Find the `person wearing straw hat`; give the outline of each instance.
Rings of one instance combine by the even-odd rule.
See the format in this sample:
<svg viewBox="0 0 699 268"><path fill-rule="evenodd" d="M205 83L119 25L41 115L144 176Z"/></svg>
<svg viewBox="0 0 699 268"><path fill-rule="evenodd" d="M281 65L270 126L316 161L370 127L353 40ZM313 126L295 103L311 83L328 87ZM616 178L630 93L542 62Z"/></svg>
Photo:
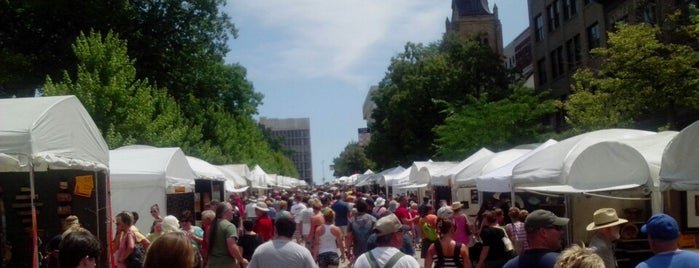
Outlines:
<svg viewBox="0 0 699 268"><path fill-rule="evenodd" d="M595 250L595 253L602 257L606 268L617 268L617 263L614 254L614 247L613 243L620 238L620 225L629 222L625 219L619 218L615 209L611 208L604 208L596 210L593 214L593 222L587 225L586 230L595 232L588 245Z"/></svg>
<svg viewBox="0 0 699 268"><path fill-rule="evenodd" d="M256 233L260 234L264 242L269 241L273 237L274 229L273 225L272 220L268 214L270 209L266 203L262 201L258 201L254 207L257 217L257 223L254 225L253 230Z"/></svg>

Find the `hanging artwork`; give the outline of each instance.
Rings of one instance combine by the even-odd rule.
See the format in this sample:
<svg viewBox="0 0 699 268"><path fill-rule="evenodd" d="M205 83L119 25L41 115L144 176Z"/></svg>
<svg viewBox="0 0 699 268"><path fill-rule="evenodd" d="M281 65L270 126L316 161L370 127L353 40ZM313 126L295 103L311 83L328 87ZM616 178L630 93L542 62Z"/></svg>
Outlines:
<svg viewBox="0 0 699 268"><path fill-rule="evenodd" d="M75 179L75 184L74 195L90 198L93 190L94 188L93 176L91 175L86 175L82 176L76 176Z"/></svg>

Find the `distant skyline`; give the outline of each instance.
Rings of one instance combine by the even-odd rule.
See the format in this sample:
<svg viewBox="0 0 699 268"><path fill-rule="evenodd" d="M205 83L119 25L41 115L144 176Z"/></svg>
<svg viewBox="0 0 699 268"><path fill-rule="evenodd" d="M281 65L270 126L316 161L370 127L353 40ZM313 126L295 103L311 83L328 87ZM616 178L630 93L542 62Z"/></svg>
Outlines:
<svg viewBox="0 0 699 268"><path fill-rule="evenodd" d="M224 9L238 29L238 38L229 41L230 51L226 58L226 63L238 63L247 69L247 79L252 82L256 91L264 95L263 104L258 107L258 117L279 118L309 118L311 127L311 144L314 182L321 184L324 173L326 181L333 180L332 171L328 168L349 143L358 141L357 129L367 126L362 117L362 105L370 86L378 84L384 77L391 58L401 52L407 42L428 44L440 40L445 30L445 22L447 18L451 19L451 0L381 0L337 0L333 1L321 0L280 1L264 0L230 0ZM488 1L490 9L497 4L503 31L503 46L507 45L528 26L527 1L523 0Z"/></svg>

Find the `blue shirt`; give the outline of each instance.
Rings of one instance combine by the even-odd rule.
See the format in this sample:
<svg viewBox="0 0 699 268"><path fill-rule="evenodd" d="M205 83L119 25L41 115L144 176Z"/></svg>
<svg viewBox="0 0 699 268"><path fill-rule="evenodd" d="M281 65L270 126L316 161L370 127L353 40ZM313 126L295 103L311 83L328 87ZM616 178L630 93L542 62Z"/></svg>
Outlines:
<svg viewBox="0 0 699 268"><path fill-rule="evenodd" d="M348 215L349 213L349 204L341 200L337 200L331 207L331 208L335 213L335 225L338 226L347 226L349 223Z"/></svg>
<svg viewBox="0 0 699 268"><path fill-rule="evenodd" d="M699 267L699 253L691 252L689 251L680 250L676 251L661 253L657 254L650 258L638 264L636 267L637 268L673 267L671 268Z"/></svg>
<svg viewBox="0 0 699 268"><path fill-rule="evenodd" d="M503 267L504 268L534 267L541 268L550 268L554 267L558 257L559 253L555 252L545 249L531 249L524 252L524 253L508 261Z"/></svg>

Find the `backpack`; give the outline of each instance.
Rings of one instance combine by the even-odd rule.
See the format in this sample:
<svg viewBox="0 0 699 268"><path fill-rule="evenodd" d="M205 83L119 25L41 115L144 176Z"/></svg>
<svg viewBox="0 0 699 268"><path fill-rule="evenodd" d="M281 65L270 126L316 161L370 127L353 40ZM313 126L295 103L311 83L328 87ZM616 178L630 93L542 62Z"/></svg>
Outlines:
<svg viewBox="0 0 699 268"><path fill-rule="evenodd" d="M436 229L423 219L421 217L420 222L421 230L425 236L425 238L432 241L436 241L438 239L438 235Z"/></svg>

